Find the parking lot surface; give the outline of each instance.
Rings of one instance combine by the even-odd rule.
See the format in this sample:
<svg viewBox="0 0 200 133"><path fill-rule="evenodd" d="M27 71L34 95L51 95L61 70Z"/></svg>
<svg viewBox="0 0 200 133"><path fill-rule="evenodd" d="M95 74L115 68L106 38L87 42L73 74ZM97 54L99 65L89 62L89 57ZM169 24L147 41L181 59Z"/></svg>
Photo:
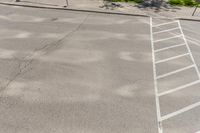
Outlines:
<svg viewBox="0 0 200 133"><path fill-rule="evenodd" d="M200 79L199 71L200 67L200 53L199 22L159 19L155 18L114 15L51 10L29 8L9 6L0 6L0 88L0 133L195 133L200 131L200 97L199 93Z"/></svg>
<svg viewBox="0 0 200 133"><path fill-rule="evenodd" d="M1 13L0 20L1 35L0 54L1 89L0 116L0 132L5 133L15 132L28 133L112 133L152 132L157 133L155 100L153 80L152 61L150 36L149 18L145 18L97 14L92 14L76 12L56 11L2 6L0 9Z"/></svg>

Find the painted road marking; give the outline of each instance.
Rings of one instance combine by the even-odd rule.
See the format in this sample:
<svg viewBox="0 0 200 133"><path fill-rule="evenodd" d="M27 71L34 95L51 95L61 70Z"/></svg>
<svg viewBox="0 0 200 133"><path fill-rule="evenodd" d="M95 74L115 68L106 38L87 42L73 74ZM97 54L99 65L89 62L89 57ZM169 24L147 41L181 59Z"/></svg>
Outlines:
<svg viewBox="0 0 200 133"><path fill-rule="evenodd" d="M157 27L170 24L179 22L177 21L171 21L173 22L169 22L158 24L151 27Z"/></svg>
<svg viewBox="0 0 200 133"><path fill-rule="evenodd" d="M200 47L200 44L195 41L189 39L188 41L195 45Z"/></svg>
<svg viewBox="0 0 200 133"><path fill-rule="evenodd" d="M159 97L162 96L169 94L174 92L179 91L186 88L197 84L200 83L200 80L199 80L192 82L188 84L183 85L170 90L163 92L158 94Z"/></svg>
<svg viewBox="0 0 200 133"><path fill-rule="evenodd" d="M186 36L187 39L195 41L197 43L200 43L200 40L194 38L189 36ZM198 44L198 45L199 45L200 44Z"/></svg>
<svg viewBox="0 0 200 133"><path fill-rule="evenodd" d="M181 34L182 33L184 41L185 41L186 45L187 48L190 54L190 56L192 60L195 65L195 68L199 79L200 81L200 73L196 64L193 56L188 44L183 32L180 22L179 20L178 23L180 30Z"/></svg>
<svg viewBox="0 0 200 133"><path fill-rule="evenodd" d="M175 56L168 58L160 60L155 62L157 64L165 62L176 59L189 55L190 55L190 53L187 53L183 54Z"/></svg>
<svg viewBox="0 0 200 133"><path fill-rule="evenodd" d="M188 39L186 40L200 47L200 40L194 38L186 35L184 36ZM173 33L169 31L170 33L170 34L174 35L178 35L180 33L176 34L178 33ZM184 30L188 30L189 31L188 29L184 29ZM161 29L161 28L160 27L160 29Z"/></svg>
<svg viewBox="0 0 200 133"><path fill-rule="evenodd" d="M163 121L178 115L190 110L199 106L200 106L200 102L195 102L197 103L192 104L181 109L172 113L166 115L161 117L161 121Z"/></svg>
<svg viewBox="0 0 200 133"><path fill-rule="evenodd" d="M170 49L181 46L185 45L185 43L181 43L183 44L172 45L174 46L169 46L164 48L156 49L155 52L160 52Z"/></svg>
<svg viewBox="0 0 200 133"><path fill-rule="evenodd" d="M181 33L180 35L178 35L166 38L162 39L156 40L153 42L155 43L168 40L176 38L184 37L183 36Z"/></svg>
<svg viewBox="0 0 200 133"><path fill-rule="evenodd" d="M153 30L152 21L152 17L150 17L150 32L151 36L150 34L151 40L152 54L153 70L154 81L155 97L156 104L157 120L158 132L161 133L163 133L163 128L162 124L161 119L160 107L159 98L157 94L158 94L158 87L156 77L156 70L155 57L153 38Z"/></svg>
<svg viewBox="0 0 200 133"><path fill-rule="evenodd" d="M165 33L163 32L168 32L179 29L179 27L175 27L177 28L173 28L165 30L158 31L153 33L155 35L156 34Z"/></svg>
<svg viewBox="0 0 200 133"><path fill-rule="evenodd" d="M159 98L166 95L186 88L196 84L199 83L200 83L200 76L199 71L196 64L193 56L190 49L186 39L183 33L180 23L180 21L176 21L164 23L153 26L152 22L152 18L150 18L150 26L151 36L152 54L153 67L154 79L155 96L156 102L157 119L158 125L158 131L159 133L163 133L163 128L162 124L163 121L176 116L190 110L199 106L200 106L200 102L195 103L188 106L184 107L181 109L171 113L161 116L161 111ZM158 93L158 83L160 78L164 78L164 77L168 78L167 76L178 73L191 68L193 68L197 71L195 71L199 78L198 80L192 82L185 85L180 86L161 93ZM193 64L192 65L181 68L162 75L157 76L156 73L157 69L156 71L156 63L158 63L166 62L167 61L185 56L189 55L187 56L189 56ZM185 46L184 45L186 46L188 52L187 53L172 57L157 61L157 62L155 60L155 53L181 46ZM155 50L154 47L154 43L164 41L175 38L180 37L182 37L184 43L182 44L178 44L171 46L167 46L167 47ZM159 26L170 24L176 22L178 22L178 28L175 28L180 30L180 33L178 34L171 33L172 29L156 32L156 34L153 33L153 27L157 27L160 28ZM159 33L164 33L164 31L169 31L170 34L175 35L172 37L166 38L154 41L154 35L158 34Z"/></svg>
<svg viewBox="0 0 200 133"><path fill-rule="evenodd" d="M191 68L195 67L195 65L192 65L178 69L174 71L172 71L168 73L157 76L157 79L165 78L166 77L180 72Z"/></svg>

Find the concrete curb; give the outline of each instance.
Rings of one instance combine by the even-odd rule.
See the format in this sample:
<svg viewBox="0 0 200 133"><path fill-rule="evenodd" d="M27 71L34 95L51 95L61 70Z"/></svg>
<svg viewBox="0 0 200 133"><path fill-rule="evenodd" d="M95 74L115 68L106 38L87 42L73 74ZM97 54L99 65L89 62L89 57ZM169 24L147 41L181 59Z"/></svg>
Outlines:
<svg viewBox="0 0 200 133"><path fill-rule="evenodd" d="M188 21L193 21L200 22L200 18L198 19L199 18L192 19L194 18L178 18L176 19Z"/></svg>
<svg viewBox="0 0 200 133"><path fill-rule="evenodd" d="M132 14L119 12L107 11L91 10L89 10L85 9L87 10L82 9L68 8L62 7L64 8L60 7L54 7L42 6L28 5L24 4L20 4L5 2L0 2L1 5L5 5L16 6L26 7L35 8L47 9L60 10L67 10L72 11L83 12L94 13L105 14L120 15L131 16L146 17L150 17L150 16L142 14Z"/></svg>
<svg viewBox="0 0 200 133"><path fill-rule="evenodd" d="M37 8L46 9L61 10L66 10L73 11L82 12L95 13L104 14L119 15L131 16L146 17L150 17L149 15L139 14L135 14L125 13L119 12L107 11L93 10L81 9L69 8L61 7L57 7L41 6L29 5L23 4L19 3L21 4L6 2L0 2L1 5L19 6L24 7ZM193 21L200 22L200 18L196 18L180 17L174 17L176 18L172 18L178 20Z"/></svg>
<svg viewBox="0 0 200 133"><path fill-rule="evenodd" d="M156 17L157 18L163 19L166 20L179 20L192 21L200 22L200 18L192 18L184 17L180 17L168 18Z"/></svg>

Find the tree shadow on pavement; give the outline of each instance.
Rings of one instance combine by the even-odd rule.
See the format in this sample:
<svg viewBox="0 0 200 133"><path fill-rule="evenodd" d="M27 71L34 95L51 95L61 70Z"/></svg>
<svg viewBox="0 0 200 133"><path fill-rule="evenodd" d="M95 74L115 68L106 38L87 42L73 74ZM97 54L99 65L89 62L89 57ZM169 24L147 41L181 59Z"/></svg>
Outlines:
<svg viewBox="0 0 200 133"><path fill-rule="evenodd" d="M173 6L169 4L164 0L144 0L142 3L132 4L129 5L129 7L138 8L141 10L150 10L154 12L168 11L175 12L178 10L181 10L181 8ZM123 8L124 6L122 3L118 2L112 2L112 0L104 0L104 2L103 6L100 6L100 8L110 9L114 10L112 9L119 8Z"/></svg>
<svg viewBox="0 0 200 133"><path fill-rule="evenodd" d="M140 4L139 4L135 6L141 9L151 9L155 11L153 12L158 12L162 10L163 11L171 11L175 12L175 10L180 10L180 8L170 5L169 3L163 0L145 0Z"/></svg>
<svg viewBox="0 0 200 133"><path fill-rule="evenodd" d="M103 0L103 5L99 7L102 8L114 10L116 8L123 8L123 7L120 3L114 2L111 1L113 0Z"/></svg>

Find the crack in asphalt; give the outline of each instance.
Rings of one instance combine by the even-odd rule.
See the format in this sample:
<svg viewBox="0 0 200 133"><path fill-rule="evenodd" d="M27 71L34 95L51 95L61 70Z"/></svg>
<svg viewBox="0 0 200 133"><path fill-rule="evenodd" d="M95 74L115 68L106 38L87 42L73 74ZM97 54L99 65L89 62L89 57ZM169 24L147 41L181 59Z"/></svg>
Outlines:
<svg viewBox="0 0 200 133"><path fill-rule="evenodd" d="M58 40L51 43L47 44L40 48L33 50L32 54L29 55L24 57L23 59L19 59L15 57L15 59L19 61L19 65L18 66L19 72L17 73L11 78L10 79L3 87L1 85L0 92L6 90L11 83L16 80L16 78L25 73L29 71L27 69L31 66L32 62L36 59L35 58L45 54L49 53L50 50L54 49L60 45L61 45L61 42L65 39L72 35L80 29L82 25L83 25L90 15L91 14L87 14L87 15L79 25L75 27L72 31L68 33L64 36Z"/></svg>

